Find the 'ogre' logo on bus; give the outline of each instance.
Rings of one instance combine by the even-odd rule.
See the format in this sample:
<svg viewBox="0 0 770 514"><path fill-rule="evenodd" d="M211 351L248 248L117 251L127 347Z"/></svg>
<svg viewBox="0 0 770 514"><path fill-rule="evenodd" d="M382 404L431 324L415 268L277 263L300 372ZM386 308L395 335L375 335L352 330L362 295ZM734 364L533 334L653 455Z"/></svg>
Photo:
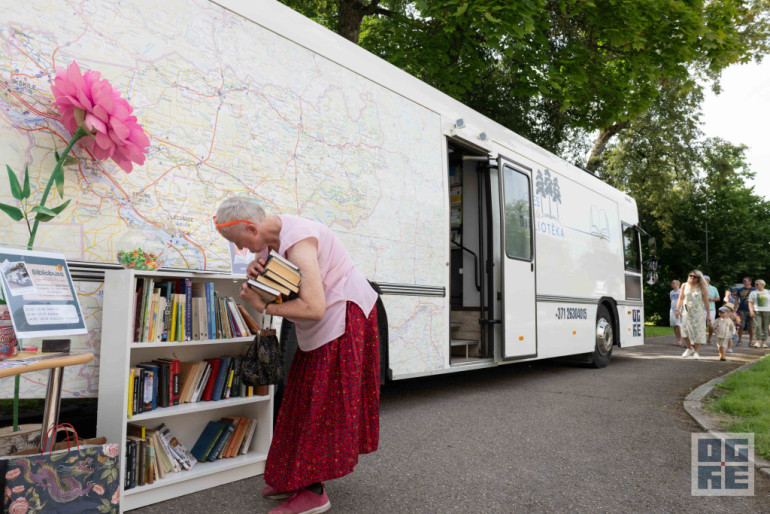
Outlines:
<svg viewBox="0 0 770 514"><path fill-rule="evenodd" d="M642 335L641 313L641 309L631 309L632 321L632 333L633 337L641 337Z"/></svg>

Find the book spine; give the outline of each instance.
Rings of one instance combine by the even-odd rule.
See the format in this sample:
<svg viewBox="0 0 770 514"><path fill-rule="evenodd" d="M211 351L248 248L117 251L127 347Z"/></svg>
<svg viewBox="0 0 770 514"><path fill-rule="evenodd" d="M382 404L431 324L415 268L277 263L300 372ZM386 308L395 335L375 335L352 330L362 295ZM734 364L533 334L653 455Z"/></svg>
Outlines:
<svg viewBox="0 0 770 514"><path fill-rule="evenodd" d="M186 306L185 315L185 340L187 341L192 340L192 284L191 279L187 278L185 280L185 308Z"/></svg>
<svg viewBox="0 0 770 514"><path fill-rule="evenodd" d="M213 305L213 283L209 282L205 284L206 300L207 313L208 333L208 339L216 339L215 323L215 319Z"/></svg>
<svg viewBox="0 0 770 514"><path fill-rule="evenodd" d="M125 445L125 468L124 485L124 489L127 490L132 488L131 483L131 473L133 457L132 456L132 441L126 438Z"/></svg>
<svg viewBox="0 0 770 514"><path fill-rule="evenodd" d="M173 371L173 385L172 383L173 391L173 405L179 405L180 401L180 361L175 359L172 363Z"/></svg>
<svg viewBox="0 0 770 514"><path fill-rule="evenodd" d="M215 445L208 458L209 461L215 461L218 457L223 448L234 431L235 425L231 423L227 427L220 437L218 439Z"/></svg>

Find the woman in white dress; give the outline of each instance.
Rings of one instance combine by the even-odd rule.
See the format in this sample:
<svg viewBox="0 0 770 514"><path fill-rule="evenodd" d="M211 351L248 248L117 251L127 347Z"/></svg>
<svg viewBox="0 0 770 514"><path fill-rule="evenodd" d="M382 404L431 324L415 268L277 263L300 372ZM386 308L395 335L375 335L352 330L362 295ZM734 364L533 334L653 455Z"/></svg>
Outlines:
<svg viewBox="0 0 770 514"><path fill-rule="evenodd" d="M709 312L708 287L702 273L698 270L693 270L688 275L688 280L682 285L675 315L677 317L681 316L682 324L682 337L687 347L682 357L692 357L700 360L699 352L700 346L706 342L706 325L711 326L711 322L707 314Z"/></svg>

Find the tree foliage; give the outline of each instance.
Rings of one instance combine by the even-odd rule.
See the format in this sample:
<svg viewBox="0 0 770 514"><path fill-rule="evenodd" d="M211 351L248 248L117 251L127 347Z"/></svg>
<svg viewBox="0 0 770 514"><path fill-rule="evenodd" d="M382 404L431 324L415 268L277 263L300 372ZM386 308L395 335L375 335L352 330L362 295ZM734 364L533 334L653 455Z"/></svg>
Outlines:
<svg viewBox="0 0 770 514"><path fill-rule="evenodd" d="M546 148L559 152L566 140L578 133L599 131L600 137L594 152L599 157L610 138L628 127L629 123L647 111L669 81L682 82L695 75L715 79L726 66L759 57L768 50L767 0L524 0L515 2L504 0L283 0L286 4L352 40L399 67ZM350 17L360 20L358 34L351 36Z"/></svg>
<svg viewBox="0 0 770 514"><path fill-rule="evenodd" d="M757 277L770 277L770 204L746 185L746 180L754 176L744 158L746 148L717 138L704 138L698 123L701 92L697 87L669 84L652 107L610 145L598 171L601 177L611 184L625 191L637 201L640 223L658 242L660 262L658 285L645 287L645 301L648 317L656 315L667 322L669 282L674 279L684 280L689 270L698 269L709 275L721 294L745 274Z"/></svg>

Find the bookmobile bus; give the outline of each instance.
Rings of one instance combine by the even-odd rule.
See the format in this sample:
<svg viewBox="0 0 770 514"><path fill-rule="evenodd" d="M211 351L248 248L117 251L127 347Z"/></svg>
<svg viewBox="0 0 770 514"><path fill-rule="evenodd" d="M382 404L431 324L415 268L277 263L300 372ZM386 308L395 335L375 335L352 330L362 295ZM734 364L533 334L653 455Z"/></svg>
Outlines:
<svg viewBox="0 0 770 514"><path fill-rule="evenodd" d="M57 249L84 266L69 265L76 280L98 282L98 271L113 266L115 239L129 226L167 237L166 225L182 232L173 238L176 261L167 266L226 273L233 258L210 220L213 209L229 194L254 194L265 200L268 212L308 216L333 228L364 275L379 285L388 322L383 321L382 377L392 380L498 366L509 363L583 354L595 367L607 366L614 348L643 344L643 286L644 272L636 201L589 173L570 164L274 0L169 0L142 10L119 0L104 0L111 8L73 12L68 3L44 4L50 20L60 20L58 43L49 42L49 18L34 15L43 3L21 4L9 12L25 30L25 51L14 51L18 64L0 66L13 79L2 84L22 96L48 88L49 67L79 60L85 68L93 65L129 94L141 122L153 137L147 162L130 174L109 174L90 160L65 179L71 207L52 223L40 225L39 246ZM0 134L5 134L4 162L17 163L20 147L33 149L38 169L53 152L52 140L36 112L15 104L11 118L0 118ZM3 218L8 245L27 242L26 229ZM1 201L15 203L6 187ZM290 329L282 333L290 349Z"/></svg>
<svg viewBox="0 0 770 514"><path fill-rule="evenodd" d="M417 257L430 261L432 280L400 271L401 262L384 261L371 278L378 282L389 320L382 347L382 379L392 380L490 367L508 363L581 354L595 368L608 365L614 348L641 345L644 339L642 282L646 271L650 280L657 264L654 258L647 261L648 270L643 268L641 230L635 200L584 170L574 166L280 4L232 1L220 4L298 45L355 73L358 79L382 86L383 103L391 93L436 117L437 125L423 145L413 147L410 151L429 155L440 164L429 177L425 169L409 177L410 170L399 169L398 182L421 193L415 205L406 199L396 215L408 224L438 226L437 247ZM355 246L345 243L357 262ZM354 87L343 93L355 96ZM282 336L289 347L291 337ZM425 187L424 180L437 187Z"/></svg>

